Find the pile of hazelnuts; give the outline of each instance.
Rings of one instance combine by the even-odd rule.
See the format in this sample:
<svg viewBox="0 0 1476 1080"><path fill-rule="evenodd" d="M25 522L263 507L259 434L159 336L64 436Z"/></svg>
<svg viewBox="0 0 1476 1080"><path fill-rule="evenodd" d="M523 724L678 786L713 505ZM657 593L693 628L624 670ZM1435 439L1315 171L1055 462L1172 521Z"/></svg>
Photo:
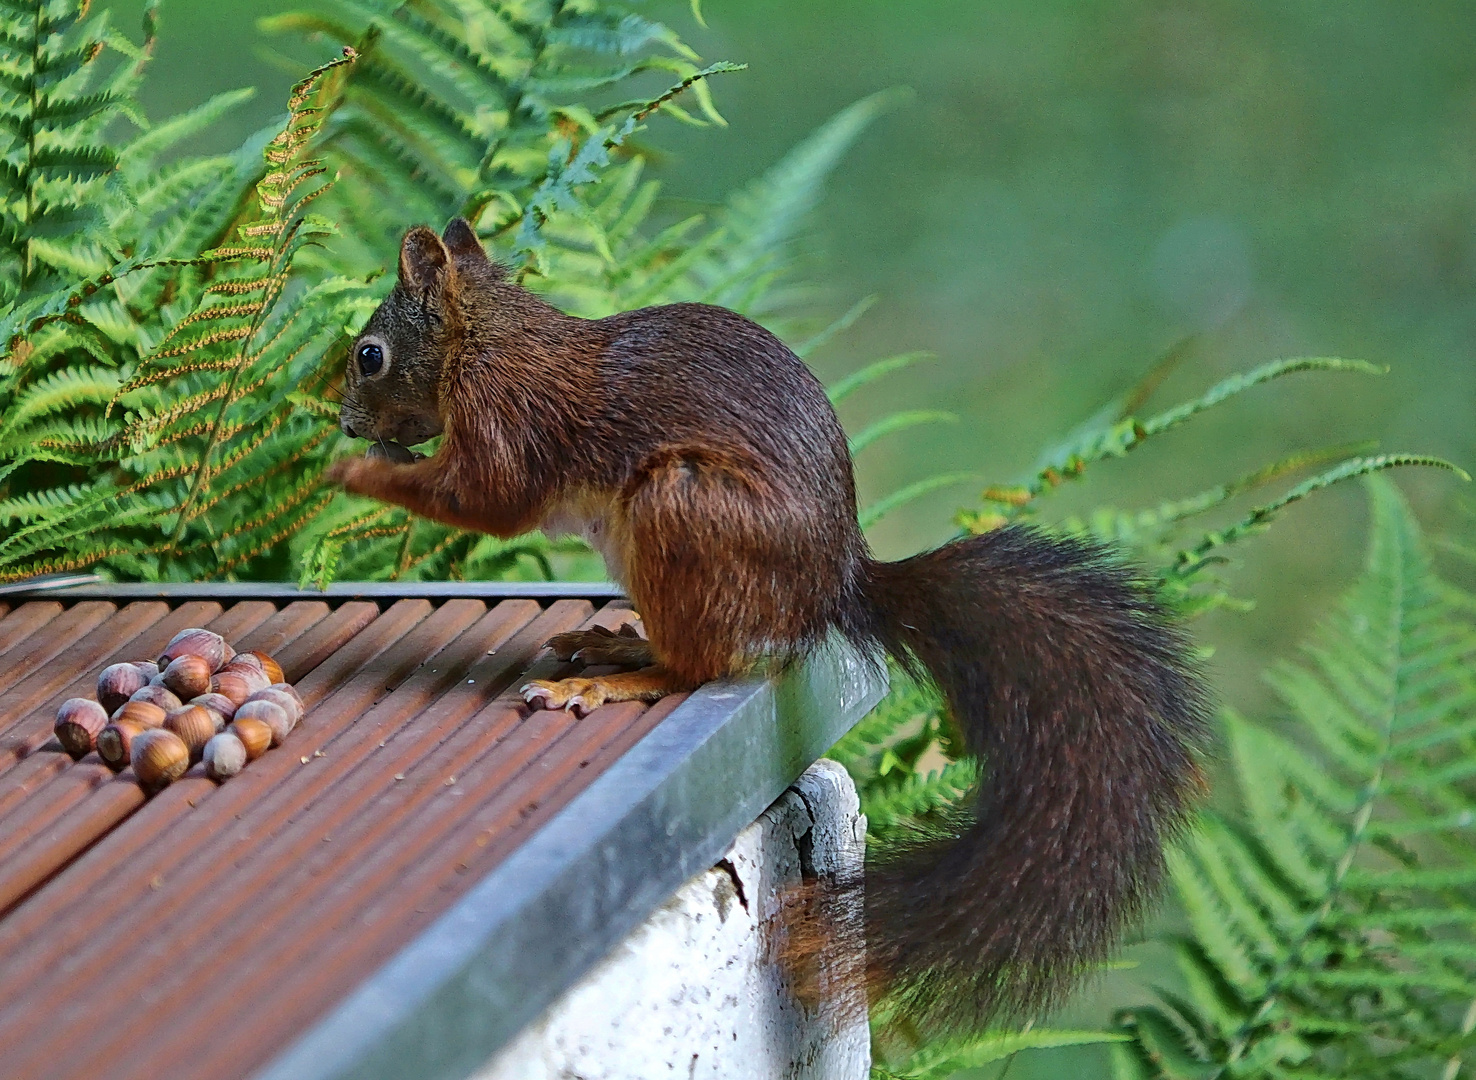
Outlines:
<svg viewBox="0 0 1476 1080"><path fill-rule="evenodd" d="M283 741L303 715L303 701L294 688L284 681L281 667L271 656L251 651L238 653L219 634L193 627L177 633L156 661L119 662L102 669L97 682L97 699L71 697L59 707L54 732L63 749L77 760L94 750L115 773L131 765L142 789L152 794L183 776L193 763L204 761L206 776L219 781L238 774L247 763Z"/></svg>

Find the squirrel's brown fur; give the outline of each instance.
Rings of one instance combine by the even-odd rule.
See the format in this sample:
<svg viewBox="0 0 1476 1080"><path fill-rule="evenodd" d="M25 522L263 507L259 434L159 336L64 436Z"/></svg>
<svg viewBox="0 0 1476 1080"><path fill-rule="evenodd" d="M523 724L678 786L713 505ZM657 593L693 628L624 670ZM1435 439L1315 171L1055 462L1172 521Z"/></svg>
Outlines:
<svg viewBox="0 0 1476 1080"><path fill-rule="evenodd" d="M583 533L602 554L641 612L649 643L592 634L562 635L552 643L561 655L636 665L637 672L526 686L533 703L589 709L606 701L654 697L748 670L761 660L800 658L834 628L873 658L886 652L939 685L969 746L987 766L975 812L951 840L920 843L869 868L864 885L868 981L901 994L922 1022L952 1028L1048 1005L1108 948L1145 905L1161 877L1163 839L1178 828L1200 785L1195 757L1205 737L1205 696L1182 639L1135 578L1093 545L1015 527L957 541L900 563L874 562L859 529L847 440L819 382L782 342L753 322L719 307L679 303L588 321L567 316L512 282L458 218L441 237L422 226L404 237L398 283L357 341L350 359L341 423L348 434L410 444L444 433L435 456L407 465L374 456L337 462L329 475L349 489L461 527L507 537L534 528ZM383 366L367 376L359 364L367 346L378 347ZM840 882L833 889L854 894L861 882ZM823 935L796 938L822 948Z"/></svg>

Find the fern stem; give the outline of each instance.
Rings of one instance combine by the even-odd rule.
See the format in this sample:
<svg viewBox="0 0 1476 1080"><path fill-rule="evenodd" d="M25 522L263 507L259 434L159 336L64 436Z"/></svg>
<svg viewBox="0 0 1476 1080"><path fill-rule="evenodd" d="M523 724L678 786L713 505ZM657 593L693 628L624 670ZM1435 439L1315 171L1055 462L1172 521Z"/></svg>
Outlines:
<svg viewBox="0 0 1476 1080"><path fill-rule="evenodd" d="M400 580L410 567L412 559L412 545L416 520L412 515L404 527L395 571L392 580Z"/></svg>
<svg viewBox="0 0 1476 1080"><path fill-rule="evenodd" d="M39 105L37 90L37 70L39 66L42 15L45 4L40 0L35 0L31 48L31 68L29 82L29 111L27 125L27 145L26 174L27 231L22 271L21 291L25 291L33 276L33 239L30 226L34 223L36 208L35 185L36 117Z"/></svg>

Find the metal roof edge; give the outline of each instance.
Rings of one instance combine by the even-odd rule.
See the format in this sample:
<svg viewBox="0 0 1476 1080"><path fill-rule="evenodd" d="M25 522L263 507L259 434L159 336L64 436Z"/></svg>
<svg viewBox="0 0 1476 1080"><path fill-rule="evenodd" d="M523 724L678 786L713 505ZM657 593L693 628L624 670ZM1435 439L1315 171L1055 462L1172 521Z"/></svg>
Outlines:
<svg viewBox="0 0 1476 1080"><path fill-rule="evenodd" d="M710 684L693 694L435 922L264 1068L255 1080L460 1080L472 1074L693 875L717 862L735 837L866 713L885 691L884 672L835 637L822 650L776 679Z"/></svg>
<svg viewBox="0 0 1476 1080"><path fill-rule="evenodd" d="M545 599L576 598L607 600L625 596L622 587L610 582L338 582L322 590L300 589L289 583L267 582L145 583L88 582L74 585L75 578L46 582L29 581L0 586L0 596L8 600L72 600L117 599L215 600L324 601L334 604L363 599L381 603L405 599L485 598L490 599L523 598Z"/></svg>

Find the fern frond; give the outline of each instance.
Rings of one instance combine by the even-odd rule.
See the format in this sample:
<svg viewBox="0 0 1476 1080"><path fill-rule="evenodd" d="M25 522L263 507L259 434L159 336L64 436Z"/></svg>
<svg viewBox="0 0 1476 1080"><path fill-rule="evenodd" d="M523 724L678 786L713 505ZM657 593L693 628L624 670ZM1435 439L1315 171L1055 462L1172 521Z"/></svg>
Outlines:
<svg viewBox="0 0 1476 1080"><path fill-rule="evenodd" d="M884 832L904 821L908 821L954 807L978 782L978 765L968 758L949 762L940 769L924 775L909 773L898 783L876 793L866 800L864 810L870 827Z"/></svg>
<svg viewBox="0 0 1476 1080"><path fill-rule="evenodd" d="M1214 509L1242 494L1255 490L1289 474L1362 455L1376 444L1369 442L1296 452L1236 478L1187 497L1165 501L1155 507L1134 512L1126 512L1107 507L1095 509L1087 522L1069 518L1063 525L1069 530L1087 532L1106 542L1138 545L1162 540L1173 526ZM1007 505L1014 499L1028 502L1029 492L1021 489L1008 493L996 492ZM984 498L992 498L987 491Z"/></svg>
<svg viewBox="0 0 1476 1080"><path fill-rule="evenodd" d="M1271 362L1224 379L1198 397L1142 420L1123 409L1128 405L1141 405L1167 369L1178 363L1184 347L1173 349L1128 396L1101 409L1093 418L1044 450L1019 486L1034 498L1059 487L1065 480L1081 476L1088 465L1110 458L1121 458L1151 438L1176 428L1199 414L1260 385L1291 374L1311 371L1383 374L1385 370L1362 361L1327 357L1298 357Z"/></svg>
<svg viewBox="0 0 1476 1080"><path fill-rule="evenodd" d="M889 414L864 428L850 439L850 449L853 456L880 439L917 426L942 423L947 424L958 423L960 418L954 413L938 410L905 410Z"/></svg>
<svg viewBox="0 0 1476 1080"><path fill-rule="evenodd" d="M1043 1050L1066 1046L1088 1046L1093 1044L1127 1042L1126 1036L1106 1031L1074 1031L1046 1028L1027 1028L1022 1031L997 1031L967 1039L932 1042L909 1058L901 1067L901 1071L882 1070L882 1076L902 1080L945 1080L964 1069L976 1069L1029 1050Z"/></svg>
<svg viewBox="0 0 1476 1080"><path fill-rule="evenodd" d="M0 444L18 427L86 402L101 414L90 429L71 424L79 457L89 435L94 462L114 456L126 483L84 485L7 507L28 522L0 544L0 567L58 561L54 551L68 549L70 563L116 558L131 571L167 576L229 573L287 539L319 510L329 496L317 489L315 468L303 469L304 459L322 446L331 430L320 419L296 418L276 404L320 363L312 343L326 344L346 323L363 316L362 285L331 276L306 288L292 288L292 261L305 244L324 234L326 225L306 212L321 185L321 167L301 154L322 122L314 87L345 60L318 69L295 88L288 123L258 151L268 168L257 186L258 217L241 222L237 234L256 242L221 245L178 264L181 273L209 267L220 279L194 291L178 314L153 334L131 325L115 305L85 309L120 324L124 338L136 343L152 338L155 346L125 382L116 366L71 366L33 379L18 394ZM36 335L48 319L68 319L79 331L88 327L71 295L56 294L15 314ZM165 263L137 259L109 271L108 283ZM220 100L170 133L176 136L231 104ZM120 398L131 412L122 426L108 420L107 410ZM291 475L298 486L286 491L272 479ZM136 156L138 162L168 142L162 139ZM214 518L207 528L198 523L207 508ZM302 310L282 306L290 292ZM143 182L159 192L156 174Z"/></svg>
<svg viewBox="0 0 1476 1080"><path fill-rule="evenodd" d="M731 240L694 274L696 287L708 301L756 315L764 313L753 297L740 301L756 278L778 263L794 264L789 245L796 239L798 230L819 199L823 183L856 140L877 119L910 98L911 91L896 89L877 92L848 106L814 132L761 177L731 197L713 227L724 231Z"/></svg>
<svg viewBox="0 0 1476 1080"><path fill-rule="evenodd" d="M544 224L561 210L579 212L583 206L575 188L594 181L602 169L610 163L612 153L636 132L647 117L666 106L675 98L715 74L745 70L745 65L719 62L693 72L656 97L640 103L632 109L622 123L601 128L588 136L576 150L568 140L557 143L550 150L548 173L525 205L514 248L527 257L531 265L538 266L545 244L540 233Z"/></svg>
<svg viewBox="0 0 1476 1080"><path fill-rule="evenodd" d="M1181 552L1169 574L1170 579L1182 581L1189 579L1202 570L1213 552L1266 528L1282 510L1316 492L1345 480L1368 475L1395 467L1418 466L1446 469L1465 479L1470 479L1463 469L1443 459L1427 455L1409 454L1385 454L1350 459L1301 482L1271 502L1255 508L1246 516L1226 529L1207 533L1194 547Z"/></svg>
<svg viewBox="0 0 1476 1080"><path fill-rule="evenodd" d="M1465 1017L1476 994L1476 885L1470 829L1476 813L1460 786L1475 715L1468 664L1476 651L1476 628L1435 576L1411 513L1389 483L1371 476L1372 540L1365 573L1310 642L1306 662L1279 665L1271 683L1299 724L1284 734L1235 716L1227 718L1228 743L1245 806L1243 823L1212 814L1174 857L1171 869L1192 933L1177 946L1189 996L1119 1017L1135 1044L1117 1057L1121 1068L1142 1076L1449 1075L1473 1040ZM1418 848L1398 842L1418 836Z"/></svg>
<svg viewBox="0 0 1476 1080"><path fill-rule="evenodd" d="M887 495L862 509L858 516L862 528L868 528L888 514L917 499L936 490L964 483L979 483L980 477L976 473L958 472L931 476L907 485Z"/></svg>
<svg viewBox="0 0 1476 1080"><path fill-rule="evenodd" d="M872 362L860 369L836 381L827 391L832 404L837 404L858 390L889 375L902 371L920 362L938 359L936 355L930 352L917 351L897 355Z"/></svg>

